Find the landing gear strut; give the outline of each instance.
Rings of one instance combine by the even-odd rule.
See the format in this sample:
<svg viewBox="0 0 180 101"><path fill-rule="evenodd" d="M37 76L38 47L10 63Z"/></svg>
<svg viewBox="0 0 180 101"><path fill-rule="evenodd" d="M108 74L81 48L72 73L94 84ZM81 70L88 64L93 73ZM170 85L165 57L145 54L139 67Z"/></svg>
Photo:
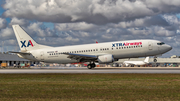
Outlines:
<svg viewBox="0 0 180 101"><path fill-rule="evenodd" d="M157 63L156 65L157 62L157 59L156 58L158 57L154 56L154 60L153 60L155 64L155 67L157 67Z"/></svg>
<svg viewBox="0 0 180 101"><path fill-rule="evenodd" d="M88 64L87 67L89 69L95 68L96 67L95 63L90 64L92 63Z"/></svg>
<svg viewBox="0 0 180 101"><path fill-rule="evenodd" d="M157 60L156 58L158 57L154 56L154 60L153 60L156 64Z"/></svg>
<svg viewBox="0 0 180 101"><path fill-rule="evenodd" d="M154 59L155 64L157 61L157 59Z"/></svg>

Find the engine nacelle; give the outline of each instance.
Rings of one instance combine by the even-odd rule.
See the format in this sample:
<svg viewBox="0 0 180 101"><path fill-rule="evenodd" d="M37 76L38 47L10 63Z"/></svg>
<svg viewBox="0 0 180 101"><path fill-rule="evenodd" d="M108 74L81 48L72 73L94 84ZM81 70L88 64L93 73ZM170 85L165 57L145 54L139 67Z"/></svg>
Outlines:
<svg viewBox="0 0 180 101"><path fill-rule="evenodd" d="M110 63L114 62L114 60L113 55L109 54L105 55L103 55L98 57L98 62L101 63Z"/></svg>

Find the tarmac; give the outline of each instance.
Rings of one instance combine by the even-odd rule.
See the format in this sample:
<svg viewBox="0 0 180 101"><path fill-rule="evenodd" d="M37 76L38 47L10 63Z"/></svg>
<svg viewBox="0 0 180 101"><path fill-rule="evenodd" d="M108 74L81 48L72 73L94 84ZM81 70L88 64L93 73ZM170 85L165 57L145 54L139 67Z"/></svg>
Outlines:
<svg viewBox="0 0 180 101"><path fill-rule="evenodd" d="M97 73L101 74L106 73L119 73L123 74L130 73L150 74L180 74L180 67L97 67L92 69L88 69L85 67L33 67L29 68L23 68L19 69L15 68L8 68L0 69L0 74L30 74L47 73L75 73L73 74L78 73L90 74Z"/></svg>

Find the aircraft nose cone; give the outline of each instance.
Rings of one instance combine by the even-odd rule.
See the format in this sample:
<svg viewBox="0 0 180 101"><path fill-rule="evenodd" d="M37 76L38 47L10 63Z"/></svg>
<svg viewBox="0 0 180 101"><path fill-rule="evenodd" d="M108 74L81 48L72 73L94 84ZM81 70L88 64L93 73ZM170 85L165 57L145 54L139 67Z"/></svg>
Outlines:
<svg viewBox="0 0 180 101"><path fill-rule="evenodd" d="M170 45L167 45L167 49L169 52L172 48Z"/></svg>
<svg viewBox="0 0 180 101"><path fill-rule="evenodd" d="M160 50L159 50L161 54L165 53L171 50L173 48L169 45L162 45L164 46L160 47Z"/></svg>

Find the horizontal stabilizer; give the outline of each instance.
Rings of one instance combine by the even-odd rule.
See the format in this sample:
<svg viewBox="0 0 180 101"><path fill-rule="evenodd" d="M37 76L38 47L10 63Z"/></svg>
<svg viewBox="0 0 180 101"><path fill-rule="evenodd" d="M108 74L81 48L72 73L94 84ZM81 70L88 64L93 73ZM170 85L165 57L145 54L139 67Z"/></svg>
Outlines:
<svg viewBox="0 0 180 101"><path fill-rule="evenodd" d="M68 53L64 53L62 54L69 55L68 58L78 60L82 59L83 60L96 60L97 58L97 56L96 55L92 55L78 54Z"/></svg>
<svg viewBox="0 0 180 101"><path fill-rule="evenodd" d="M12 53L25 55L30 55L32 53L21 52L17 52L9 51L9 53Z"/></svg>

